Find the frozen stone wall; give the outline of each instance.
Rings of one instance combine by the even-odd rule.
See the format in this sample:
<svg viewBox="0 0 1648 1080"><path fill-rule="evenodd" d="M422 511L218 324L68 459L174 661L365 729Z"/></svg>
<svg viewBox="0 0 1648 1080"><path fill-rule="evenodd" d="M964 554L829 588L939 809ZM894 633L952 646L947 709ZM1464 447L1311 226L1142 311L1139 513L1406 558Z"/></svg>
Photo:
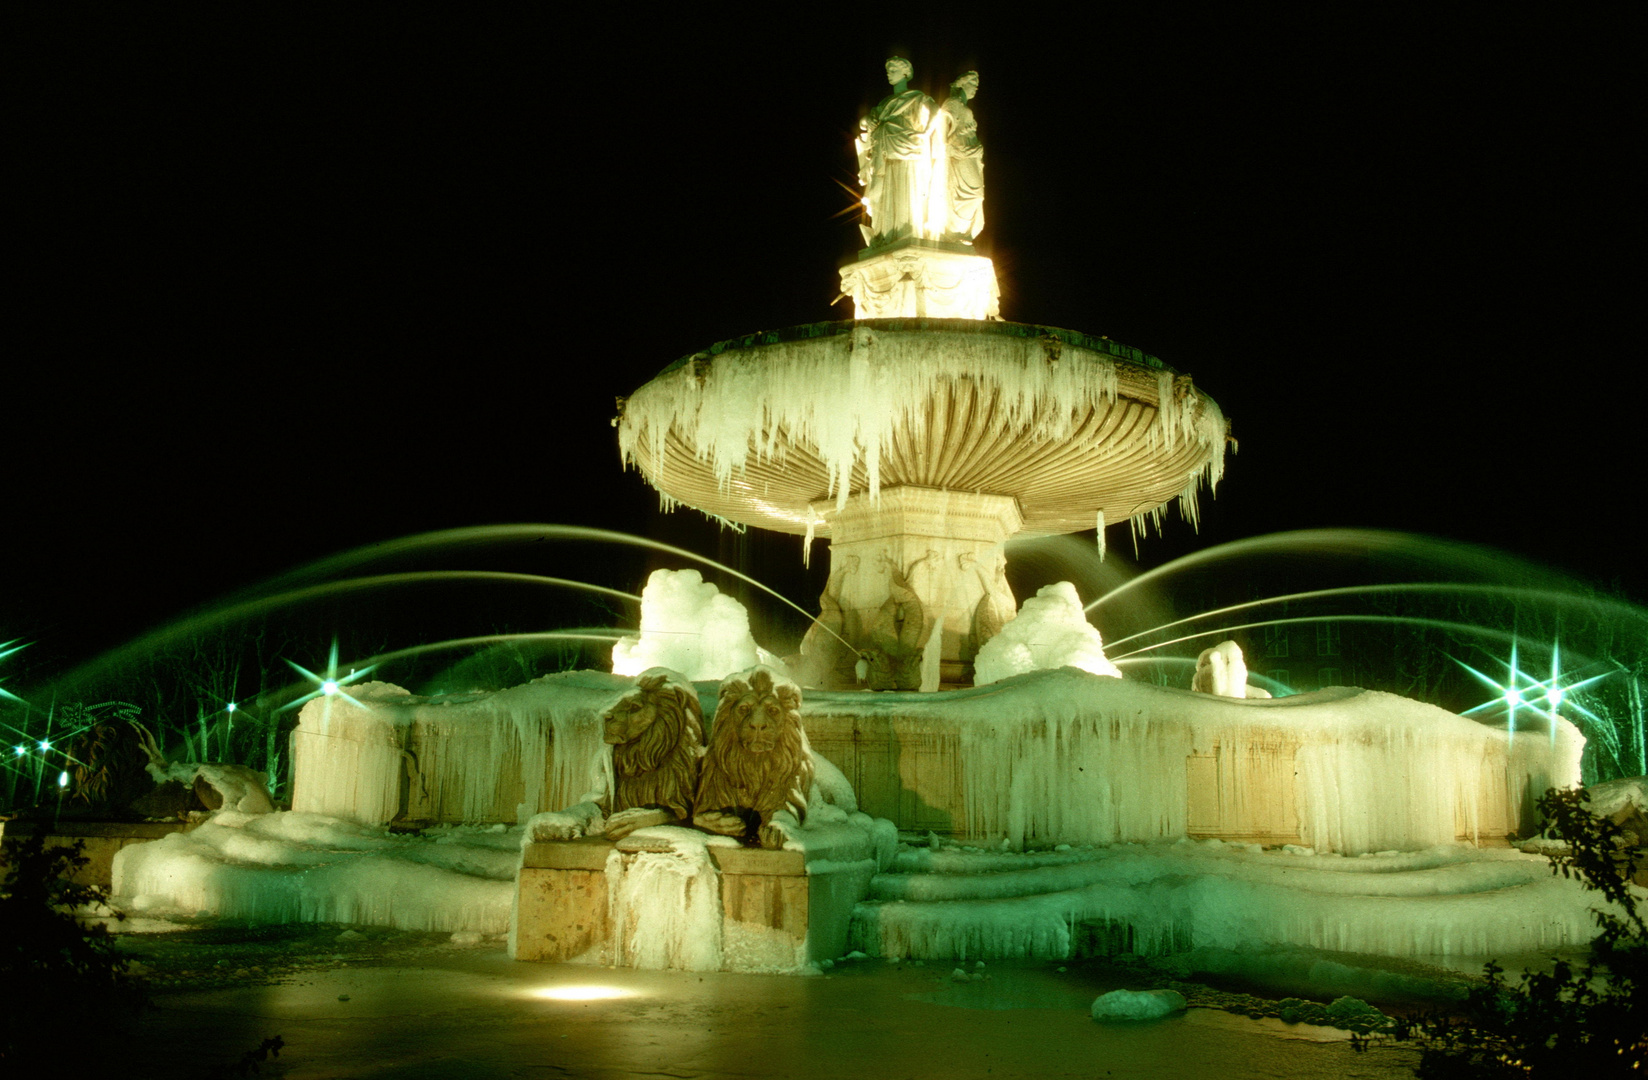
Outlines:
<svg viewBox="0 0 1648 1080"><path fill-rule="evenodd" d="M1419 849L1457 841L1496 842L1528 825L1521 818L1544 788L1577 784L1583 737L1566 721L1549 730L1508 733L1396 695L1345 687L1266 701L1198 694L1064 668L1015 676L984 687L938 694L809 692L802 703L802 719L814 749L842 770L866 812L909 829L931 829L1010 845L1147 842L1193 836L1297 845L1344 854ZM307 704L294 737L294 809L381 824L398 813L405 782L408 818L436 821L513 821L580 801L602 759L599 714L630 682L601 672L554 675L501 693L424 700L382 685L351 690L364 708L335 697Z"/></svg>
<svg viewBox="0 0 1648 1080"><path fill-rule="evenodd" d="M835 762L853 783L863 809L907 828L934 828L1016 847L1040 843L1152 842L1191 835L1285 843L1344 853L1419 849L1442 843L1499 841L1518 826L1532 794L1578 782L1583 737L1564 720L1552 731L1509 734L1410 699L1373 691L1342 687L1280 699L1235 699L1153 686L1064 668L1018 676L984 687L938 695L810 693L802 711L814 749Z"/></svg>

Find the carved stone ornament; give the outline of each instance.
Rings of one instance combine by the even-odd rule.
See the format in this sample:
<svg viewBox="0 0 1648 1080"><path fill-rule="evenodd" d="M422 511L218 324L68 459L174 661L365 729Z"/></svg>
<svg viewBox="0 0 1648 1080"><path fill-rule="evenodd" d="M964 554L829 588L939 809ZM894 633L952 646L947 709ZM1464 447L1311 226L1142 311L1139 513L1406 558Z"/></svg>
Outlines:
<svg viewBox="0 0 1648 1080"><path fill-rule="evenodd" d="M783 846L785 835L773 822L773 815L788 807L798 822L803 821L815 771L799 712L801 688L761 664L723 680L697 792L693 824L707 832L738 837L772 850Z"/></svg>
<svg viewBox="0 0 1648 1080"><path fill-rule="evenodd" d="M872 253L840 270L842 293L853 300L855 319L910 317L1000 319L999 287L991 260L955 246L913 242Z"/></svg>
<svg viewBox="0 0 1648 1080"><path fill-rule="evenodd" d="M910 584L910 576L918 565L932 557L933 552L929 551L902 570L893 560L884 557L883 562L889 574L888 588L889 594L871 623L868 634L869 688L877 690L919 690L922 682L921 664L925 645L932 628L921 600Z"/></svg>

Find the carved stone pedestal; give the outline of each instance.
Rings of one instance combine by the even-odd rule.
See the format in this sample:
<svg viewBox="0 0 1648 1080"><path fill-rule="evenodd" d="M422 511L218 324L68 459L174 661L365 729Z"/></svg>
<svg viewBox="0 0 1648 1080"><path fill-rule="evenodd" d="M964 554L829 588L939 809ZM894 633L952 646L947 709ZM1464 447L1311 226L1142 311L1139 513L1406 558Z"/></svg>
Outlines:
<svg viewBox="0 0 1648 1080"><path fill-rule="evenodd" d="M908 238L883 247L861 250L859 260L840 269L843 293L852 299L856 319L915 317L983 319L1000 319L999 288L991 260L973 253L972 245Z"/></svg>
<svg viewBox="0 0 1648 1080"><path fill-rule="evenodd" d="M1017 612L1005 575L1004 542L1019 530L1022 520L1015 498L901 485L881 490L878 501L857 494L839 511L832 500L812 503L811 512L829 528L831 577L821 601L821 619L853 646L854 654L821 629L810 630L802 648L803 677L828 688L851 688L858 684L853 668L860 656L868 657L866 682L874 689L934 690L972 685L972 661L979 647Z"/></svg>

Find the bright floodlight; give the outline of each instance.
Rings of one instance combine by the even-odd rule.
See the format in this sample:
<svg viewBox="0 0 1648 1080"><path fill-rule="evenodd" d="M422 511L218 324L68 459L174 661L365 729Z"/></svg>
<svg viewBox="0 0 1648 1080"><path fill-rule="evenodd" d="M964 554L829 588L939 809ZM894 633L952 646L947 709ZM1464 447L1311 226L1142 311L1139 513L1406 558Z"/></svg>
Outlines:
<svg viewBox="0 0 1648 1080"><path fill-rule="evenodd" d="M1521 700L1519 692L1514 688L1507 688L1504 694L1504 700L1508 706L1514 706L1519 704Z"/></svg>
<svg viewBox="0 0 1648 1080"><path fill-rule="evenodd" d="M549 1000L564 1001L584 1001L620 999L638 996L638 991L606 985L581 985L543 987L531 992L532 996Z"/></svg>
<svg viewBox="0 0 1648 1080"><path fill-rule="evenodd" d="M321 687L322 692L327 695L334 695L338 690L338 684L335 680L327 679L322 682Z"/></svg>
<svg viewBox="0 0 1648 1080"><path fill-rule="evenodd" d="M227 712L232 713L237 710L237 705L233 702L227 703L226 710Z"/></svg>
<svg viewBox="0 0 1648 1080"><path fill-rule="evenodd" d="M41 740L38 744L39 751L46 752L50 750L50 743L45 740Z"/></svg>
<svg viewBox="0 0 1648 1080"><path fill-rule="evenodd" d="M69 774L66 770L61 772L57 781L59 787L67 787L69 783Z"/></svg>
<svg viewBox="0 0 1648 1080"><path fill-rule="evenodd" d="M15 756L20 757L25 756L27 751L26 746L20 744L15 747Z"/></svg>
<svg viewBox="0 0 1648 1080"><path fill-rule="evenodd" d="M1561 705L1563 698L1563 692L1561 686L1553 686L1547 694L1547 699L1552 708L1555 709Z"/></svg>

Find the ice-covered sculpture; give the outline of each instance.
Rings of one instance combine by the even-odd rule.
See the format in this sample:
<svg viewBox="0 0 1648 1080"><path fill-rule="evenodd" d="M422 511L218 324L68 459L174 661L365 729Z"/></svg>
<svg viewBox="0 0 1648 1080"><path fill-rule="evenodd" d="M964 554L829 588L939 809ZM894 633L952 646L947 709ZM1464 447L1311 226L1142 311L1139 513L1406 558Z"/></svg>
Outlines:
<svg viewBox="0 0 1648 1080"><path fill-rule="evenodd" d="M800 718L801 688L762 664L723 680L696 795L693 824L708 832L754 840L768 849L782 847L786 836L773 821L774 815L788 808L798 822L804 821L816 769Z"/></svg>
<svg viewBox="0 0 1648 1080"><path fill-rule="evenodd" d="M864 206L872 224L861 226L866 244L874 246L907 237L934 238L934 202L943 207L943 194L934 200L934 147L931 135L937 106L930 96L907 85L914 68L906 58L894 57L887 60L884 68L893 92L874 107L860 122L860 133L855 141Z"/></svg>
<svg viewBox="0 0 1648 1080"><path fill-rule="evenodd" d="M195 797L209 810L225 809L246 814L267 814L275 810L265 774L235 763L198 763L168 762L148 729L134 721L127 721L135 732L148 759L146 770L158 786L174 781L187 788L192 787Z"/></svg>
<svg viewBox="0 0 1648 1080"><path fill-rule="evenodd" d="M854 686L859 681L854 674L860 655L849 643L861 637L859 612L843 607L842 598L844 580L857 568L858 558L848 555L832 573L820 598L820 614L807 629L797 654L783 658L785 665L804 685L817 687Z"/></svg>
<svg viewBox="0 0 1648 1080"><path fill-rule="evenodd" d="M1226 640L1202 652L1198 658L1196 671L1192 683L1193 691L1238 698L1270 698L1269 692L1247 684L1247 670L1241 649L1234 641Z"/></svg>
<svg viewBox="0 0 1648 1080"><path fill-rule="evenodd" d="M979 80L977 71L969 71L951 84L951 93L938 111L933 139L936 149L942 148L941 162L944 179L945 215L940 238L950 242L971 243L984 226L983 200L984 192L983 167L983 149L969 102L977 97Z"/></svg>
<svg viewBox="0 0 1648 1080"><path fill-rule="evenodd" d="M531 840L570 839L595 833L617 840L640 828L689 820L704 747L701 708L694 688L681 674L661 667L640 673L633 687L602 713L604 740L610 750L600 758L594 788L576 806L533 816L527 829Z"/></svg>
<svg viewBox="0 0 1648 1080"><path fill-rule="evenodd" d="M923 659L933 627L920 598L911 586L910 577L916 566L932 557L930 550L902 570L894 559L882 559L888 573L888 595L870 624L865 658L868 662L867 681L870 688L877 690L903 690L936 689L923 687Z"/></svg>
<svg viewBox="0 0 1648 1080"><path fill-rule="evenodd" d="M1078 593L1071 582L1058 582L1041 588L1036 596L1025 601L1016 617L980 647L975 662L975 685L984 685L1031 671L1073 667L1096 674L1120 678L1122 672L1106 658L1100 632L1088 622Z"/></svg>

